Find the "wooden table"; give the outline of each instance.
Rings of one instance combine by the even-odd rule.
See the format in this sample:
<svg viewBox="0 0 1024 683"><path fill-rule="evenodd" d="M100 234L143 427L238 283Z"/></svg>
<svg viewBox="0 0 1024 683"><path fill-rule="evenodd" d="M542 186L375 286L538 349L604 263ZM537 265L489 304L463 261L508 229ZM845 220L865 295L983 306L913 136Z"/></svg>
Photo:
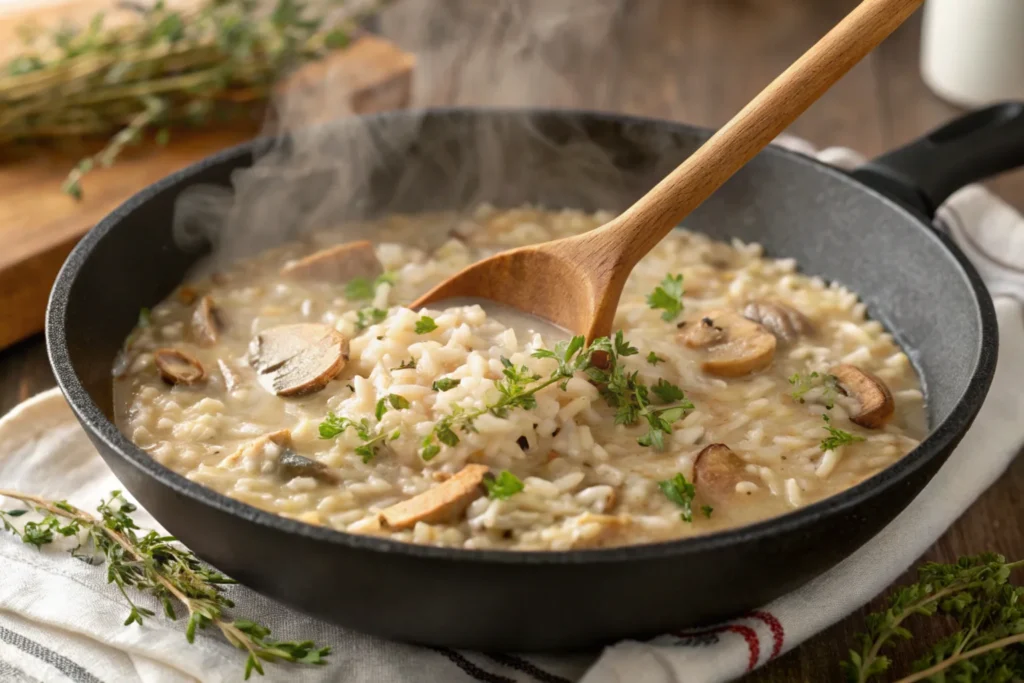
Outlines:
<svg viewBox="0 0 1024 683"><path fill-rule="evenodd" d="M579 106L676 119L711 126L720 125L854 5L856 0L523 0L522 4L479 3L472 0L402 0L383 18L383 33L420 56L414 100L421 105L484 104ZM918 75L919 16L914 18L846 77L794 125L792 131L819 145L845 145L872 155L905 142L959 113L927 92ZM1024 489L1024 459L1020 459L939 541L923 559L947 562L963 554L991 550L1016 558L1024 557L1024 530L1018 523ZM751 676L748 680L780 682L840 680L838 666L863 623L863 609ZM53 384L41 338L33 338L0 354L0 413ZM572 6L572 22L586 22L588 31L574 30L574 40L523 38L518 31L527 6L542 14L549 37L565 30L550 8ZM1024 209L1024 173L1018 172L993 181L990 186L1015 205ZM915 655L911 648L898 649L894 671L902 671ZM495 67L499 56L514 60L514 66Z"/></svg>

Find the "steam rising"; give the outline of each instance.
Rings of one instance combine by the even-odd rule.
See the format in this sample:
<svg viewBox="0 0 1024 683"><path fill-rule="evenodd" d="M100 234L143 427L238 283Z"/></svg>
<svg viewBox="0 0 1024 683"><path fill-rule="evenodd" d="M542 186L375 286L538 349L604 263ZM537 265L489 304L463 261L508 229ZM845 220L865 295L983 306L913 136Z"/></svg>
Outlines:
<svg viewBox="0 0 1024 683"><path fill-rule="evenodd" d="M420 116L391 117L383 123L353 116L349 103L358 75L334 67L319 84L282 94L274 101L266 132L278 137L260 152L253 167L234 172L230 187L191 186L178 198L174 218L175 238L185 247L208 241L214 252L200 267L205 272L289 240L300 239L314 231L331 230L338 241L362 237L356 222L392 211L470 209L482 202L534 201L525 188L537 188L539 176L547 196L563 198L562 206L603 207L602 188L614 187L621 174L605 151L578 129L551 131L531 115L461 121L457 140ZM400 46L416 55L412 108L454 104L509 108L566 106L581 99L573 84L602 85L601 70L615 63L616 55L607 53L627 0L488 0L484 2L439 2L435 0L397 0L382 18L385 35L398 37ZM444 235L421 236L427 243ZM525 151L524 134L534 143Z"/></svg>

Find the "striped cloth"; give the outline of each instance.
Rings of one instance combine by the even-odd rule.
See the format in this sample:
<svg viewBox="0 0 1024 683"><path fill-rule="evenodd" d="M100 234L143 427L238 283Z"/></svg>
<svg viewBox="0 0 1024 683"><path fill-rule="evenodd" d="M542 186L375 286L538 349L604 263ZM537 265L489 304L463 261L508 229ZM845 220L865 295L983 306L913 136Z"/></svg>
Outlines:
<svg viewBox="0 0 1024 683"><path fill-rule="evenodd" d="M1002 473L1024 442L1019 416L1024 414L1024 397L1013 384L1024 372L1024 321L1017 301L1024 301L1024 223L1017 213L981 188L967 188L951 200L941 215L949 231L976 263L996 295L1002 345L995 383L973 429L926 490L882 533L834 569L799 590L732 622L669 634L644 642L622 642L597 653L561 657L485 654L398 644L348 631L305 617L240 586L229 589L237 614L268 624L279 638L309 638L334 648L327 667L266 666L267 680L306 683L329 681L361 683L440 681L446 683L715 683L734 679L776 657L855 610L886 588ZM244 656L213 633L200 632L192 646L185 643L182 625L155 616L142 625L123 626L127 610L117 590L105 583L105 572L55 551L37 551L4 534L0 539L0 682L151 683L241 681ZM66 499L89 510L118 483L88 442L59 393L55 389L24 402L0 421L0 486ZM822 151L821 158L844 167L859 160L847 149ZM140 509L139 524L156 528L155 522ZM782 144L813 153L800 141L782 140ZM142 599L140 603L159 612L159 606Z"/></svg>

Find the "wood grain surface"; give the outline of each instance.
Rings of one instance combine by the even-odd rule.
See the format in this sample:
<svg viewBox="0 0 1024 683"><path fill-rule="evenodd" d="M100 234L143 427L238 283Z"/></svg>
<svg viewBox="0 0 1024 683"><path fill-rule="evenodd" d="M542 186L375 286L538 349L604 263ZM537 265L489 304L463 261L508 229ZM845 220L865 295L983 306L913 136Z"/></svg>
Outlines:
<svg viewBox="0 0 1024 683"><path fill-rule="evenodd" d="M84 198L77 202L61 190L62 181L77 160L100 149L102 141L90 140L51 146L31 145L0 150L0 253L0 311L4 312L0 332L0 349L41 329L48 292L61 264L79 238L100 219L140 189L169 174L215 152L252 138L264 124L262 112L254 112L252 118L212 129L173 132L171 144L164 147L149 141L131 148L110 168L98 168L83 180ZM299 90L330 72L338 83L342 73L350 110L361 113L407 106L411 94L412 56L376 36L364 36L320 64L312 64L295 74L287 86ZM6 52L15 41L16 28L30 19L42 26L70 16L76 21L114 3L110 0L80 0L69 5L48 6L29 13L0 18L0 44ZM124 21L124 11L112 13L113 22Z"/></svg>
<svg viewBox="0 0 1024 683"><path fill-rule="evenodd" d="M541 85L527 92L517 88L518 82L506 81L505 94L485 85L501 80L483 59L467 59L483 43L500 50L503 32L493 21L492 4L466 0L400 0L382 22L384 34L418 56L414 100L419 105L494 104L514 99L525 104L587 107L669 118L710 126L719 126L857 4L852 0L622 0L614 5L609 27L593 44L574 42L544 49L544 66L530 71L530 78ZM920 81L918 67L920 21L914 16L809 109L789 130L819 145L844 145L872 155L906 142L960 112L934 97ZM1019 522L1024 496L1024 458L1019 458L998 483L985 493L921 559L950 561L963 554L992 550L1016 558L1024 558L1024 527ZM879 599L744 680L759 683L821 683L841 680L838 666L862 626L866 609L877 606ZM0 353L0 412L53 383L39 336ZM988 184L1016 207L1024 209L1024 172L1012 172ZM894 671L905 671L917 652L912 645L896 649ZM924 623L919 630L923 638L934 640L941 632L941 624ZM473 36L473 40L452 41L454 33ZM600 0L586 0L587 7L602 4Z"/></svg>

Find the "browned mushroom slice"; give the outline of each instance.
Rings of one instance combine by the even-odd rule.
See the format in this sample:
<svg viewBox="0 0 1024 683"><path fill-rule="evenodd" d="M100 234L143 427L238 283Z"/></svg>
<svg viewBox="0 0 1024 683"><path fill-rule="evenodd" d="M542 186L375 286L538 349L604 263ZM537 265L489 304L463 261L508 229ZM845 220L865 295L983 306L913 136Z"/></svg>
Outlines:
<svg viewBox="0 0 1024 683"><path fill-rule="evenodd" d="M285 447L277 459L279 471L287 478L302 477L311 477L330 484L337 484L340 480L338 474L330 470L325 464L297 454L290 448Z"/></svg>
<svg viewBox="0 0 1024 683"><path fill-rule="evenodd" d="M706 500L716 503L722 503L734 495L736 486L743 478L745 470L745 462L727 446L719 442L708 446L701 450L694 462L693 475L694 485L697 495Z"/></svg>
<svg viewBox="0 0 1024 683"><path fill-rule="evenodd" d="M807 335L813 333L813 327L809 319L801 313L789 306L777 302L761 301L751 301L744 309L744 316L750 320L761 324L781 341L787 343L792 343L802 335Z"/></svg>
<svg viewBox="0 0 1024 683"><path fill-rule="evenodd" d="M849 364L840 364L830 369L829 373L835 377L846 394L854 396L860 402L860 412L849 419L856 424L869 428L879 428L894 414L895 406L891 392L882 380L868 372Z"/></svg>
<svg viewBox="0 0 1024 683"><path fill-rule="evenodd" d="M376 255L372 243L368 241L362 240L338 245L321 250L303 258L285 264L279 273L284 276L339 282L343 282L358 278L373 278L383 273L383 268Z"/></svg>
<svg viewBox="0 0 1024 683"><path fill-rule="evenodd" d="M185 305L192 305L198 297L198 292L194 286L184 285L178 290L177 295L180 302Z"/></svg>
<svg viewBox="0 0 1024 683"><path fill-rule="evenodd" d="M193 357L177 349L161 348L154 351L154 360L163 380L171 384L194 385L204 380L206 373L201 363Z"/></svg>
<svg viewBox="0 0 1024 683"><path fill-rule="evenodd" d="M440 484L407 500L388 507L381 512L381 516L389 528L399 530L411 528L418 522L437 523L454 520L462 514L471 502L483 494L482 482L488 471L487 466L476 464L468 464L452 477Z"/></svg>
<svg viewBox="0 0 1024 683"><path fill-rule="evenodd" d="M679 329L678 340L689 348L703 349L707 355L700 367L709 374L724 377L737 377L761 370L769 366L773 359L777 342L775 336L761 325L746 318L732 310L715 310L707 313L699 320L688 322Z"/></svg>
<svg viewBox="0 0 1024 683"><path fill-rule="evenodd" d="M273 454L279 454L289 447L291 440L290 430L284 429L262 435L244 444L231 454L227 456L219 463L219 467L228 468L235 466L243 459L247 457L255 457L262 460L268 453L268 446L273 445Z"/></svg>
<svg viewBox="0 0 1024 683"><path fill-rule="evenodd" d="M310 323L303 323L273 327L256 335L249 345L249 362L258 373L260 382L270 391L279 396L296 396L312 393L323 389L344 367L348 358L348 340L329 325Z"/></svg>
<svg viewBox="0 0 1024 683"><path fill-rule="evenodd" d="M197 343L204 346L214 346L218 341L223 328L223 324L220 314L211 297L203 296L198 301L194 310L191 322L193 335Z"/></svg>

